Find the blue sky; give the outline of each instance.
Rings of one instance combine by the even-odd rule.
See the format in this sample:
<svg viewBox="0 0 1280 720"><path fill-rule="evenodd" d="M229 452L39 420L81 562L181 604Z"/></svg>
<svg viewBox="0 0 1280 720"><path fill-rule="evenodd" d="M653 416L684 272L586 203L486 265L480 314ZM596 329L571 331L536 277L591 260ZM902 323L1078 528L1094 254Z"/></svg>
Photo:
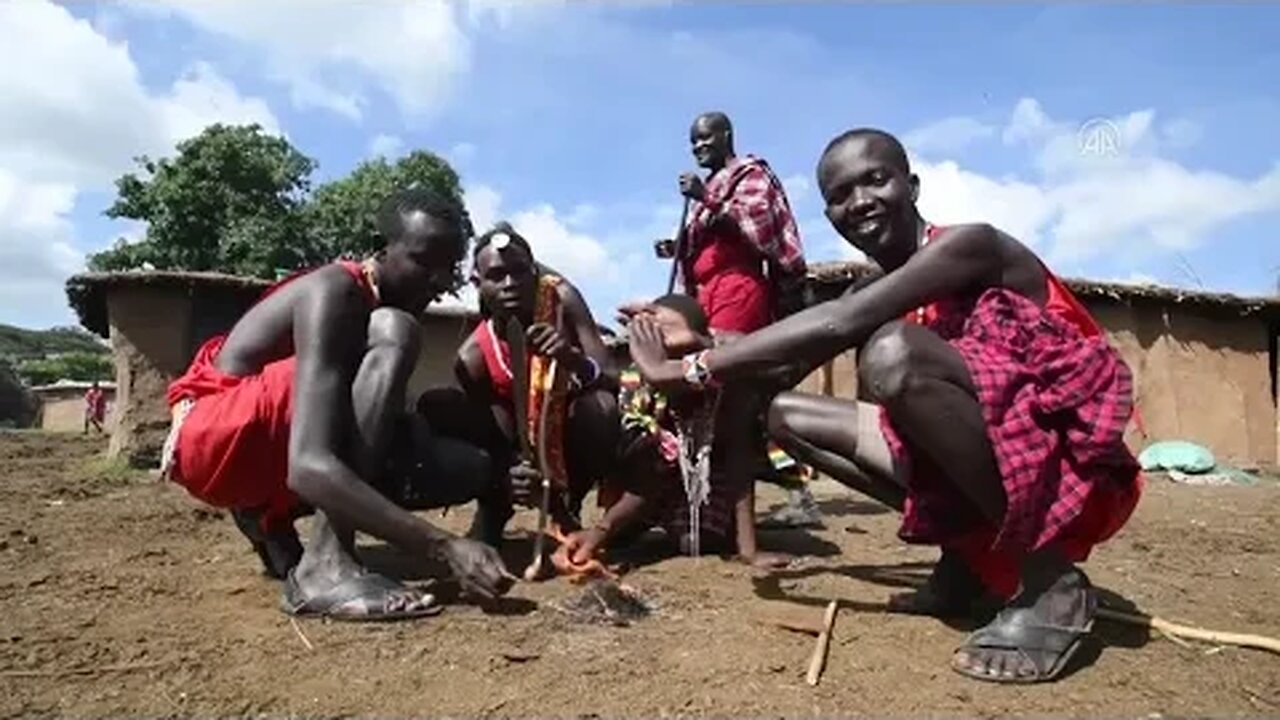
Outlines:
<svg viewBox="0 0 1280 720"><path fill-rule="evenodd" d="M599 320L610 321L617 302L662 291L668 268L651 256L650 240L670 234L680 213L674 177L693 166L686 146L689 121L703 109L724 109L734 119L739 150L767 158L788 186L811 262L854 257L824 221L812 180L815 158L830 136L855 125L878 125L903 137L922 180L922 209L934 222L990 221L1025 240L1062 274L1259 294L1274 292L1280 269L1280 243L1271 236L1280 214L1280 98L1267 90L1280 75L1279 6L854 4L463 2L296 3L292 2L51 3L27 0L0 7L0 212L0 321L34 327L73 322L61 286L87 254L143 229L101 217L111 198L111 182L140 153L162 154L210 121L262 121L320 162L316 180L341 176L367 156L425 148L446 155L463 177L472 214L483 224L507 217L532 238L536 251L583 288ZM1082 150L1080 128L1086 123L1117 143L1115 153Z"/></svg>

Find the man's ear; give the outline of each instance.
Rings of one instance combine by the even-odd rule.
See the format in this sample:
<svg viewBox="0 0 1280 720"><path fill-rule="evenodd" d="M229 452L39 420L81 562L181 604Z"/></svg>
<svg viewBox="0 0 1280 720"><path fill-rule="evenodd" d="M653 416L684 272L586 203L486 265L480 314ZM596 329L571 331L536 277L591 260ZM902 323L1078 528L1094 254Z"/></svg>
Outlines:
<svg viewBox="0 0 1280 720"><path fill-rule="evenodd" d="M909 176L908 181L911 187L911 200L913 203L918 202L920 187L920 181L918 176L914 173Z"/></svg>

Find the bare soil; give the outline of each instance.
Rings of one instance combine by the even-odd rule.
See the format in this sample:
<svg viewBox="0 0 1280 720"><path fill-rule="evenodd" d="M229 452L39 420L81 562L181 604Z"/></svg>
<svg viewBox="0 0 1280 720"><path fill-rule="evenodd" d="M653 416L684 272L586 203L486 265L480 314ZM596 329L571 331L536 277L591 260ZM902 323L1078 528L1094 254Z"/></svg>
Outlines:
<svg viewBox="0 0 1280 720"><path fill-rule="evenodd" d="M374 625L292 621L278 610L279 584L260 576L258 561L226 515L195 504L179 489L104 463L102 439L8 431L0 439L0 716L135 716L619 716L1046 715L1148 717L1159 715L1280 716L1280 657L1256 651L1193 644L1185 647L1127 626L1098 621L1091 646L1068 677L1053 685L1006 687L971 681L948 670L948 658L966 631L932 619L886 614L883 603L890 592L919 583L937 551L898 543L896 516L825 481L815 486L827 518L826 530L767 532L765 547L809 553L806 567L768 575L716 558L677 558L637 566L624 580L656 605L655 614L623 627L578 622L551 607L582 590L561 580L517 587L507 601L488 610L458 602L427 621ZM1128 602L1156 615L1209 628L1280 635L1280 486L1188 487L1153 478L1133 522L1085 566L1112 604ZM755 621L779 600L800 604L817 619L830 598L842 601L827 668L817 688L803 682L813 638ZM374 565L428 582L430 569L374 542L365 551ZM522 569L532 517L525 512L512 530L511 565ZM455 530L465 527L470 511L462 508L429 516ZM781 497L770 488L762 493L762 510Z"/></svg>

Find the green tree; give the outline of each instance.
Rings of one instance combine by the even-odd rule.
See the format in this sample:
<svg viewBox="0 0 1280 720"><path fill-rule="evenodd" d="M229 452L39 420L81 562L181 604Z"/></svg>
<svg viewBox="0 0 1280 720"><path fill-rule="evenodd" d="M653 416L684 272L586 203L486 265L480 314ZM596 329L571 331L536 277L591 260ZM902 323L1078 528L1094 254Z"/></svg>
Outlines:
<svg viewBox="0 0 1280 720"><path fill-rule="evenodd" d="M146 239L133 245L120 240L115 247L92 256L88 265L95 270L131 270L147 262L160 269L199 271L208 270L270 278L279 270L292 269L328 259L307 235L301 208L310 187L309 177L316 163L293 147L286 139L265 133L259 125L233 126L214 124L195 137L178 144L176 157L153 160L145 156L136 159L145 174L126 174L116 180L117 198L105 215L147 222Z"/></svg>
<svg viewBox="0 0 1280 720"><path fill-rule="evenodd" d="M415 185L427 187L453 198L463 206L463 193L458 175L446 161L432 152L418 150L392 163L381 157L361 163L347 177L324 184L316 189L305 211L310 236L330 259L346 254L364 256L375 252L386 243L377 233L376 220L378 211L386 199L396 191ZM468 235L474 232L467 218L465 230Z"/></svg>
<svg viewBox="0 0 1280 720"><path fill-rule="evenodd" d="M51 384L63 379L86 382L111 380L114 375L114 368L110 357L102 354L81 352L69 352L44 358L23 360L17 364L17 374L30 386Z"/></svg>

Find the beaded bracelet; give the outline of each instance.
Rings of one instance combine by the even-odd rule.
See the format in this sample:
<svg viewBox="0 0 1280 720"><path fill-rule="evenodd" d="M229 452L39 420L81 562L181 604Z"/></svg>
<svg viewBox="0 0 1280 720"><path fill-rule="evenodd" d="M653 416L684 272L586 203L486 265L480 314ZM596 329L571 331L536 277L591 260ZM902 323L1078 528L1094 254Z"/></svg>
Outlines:
<svg viewBox="0 0 1280 720"><path fill-rule="evenodd" d="M704 350L687 354L681 359L683 375L686 382L693 387L699 389L716 385L715 380L706 361L709 350Z"/></svg>

